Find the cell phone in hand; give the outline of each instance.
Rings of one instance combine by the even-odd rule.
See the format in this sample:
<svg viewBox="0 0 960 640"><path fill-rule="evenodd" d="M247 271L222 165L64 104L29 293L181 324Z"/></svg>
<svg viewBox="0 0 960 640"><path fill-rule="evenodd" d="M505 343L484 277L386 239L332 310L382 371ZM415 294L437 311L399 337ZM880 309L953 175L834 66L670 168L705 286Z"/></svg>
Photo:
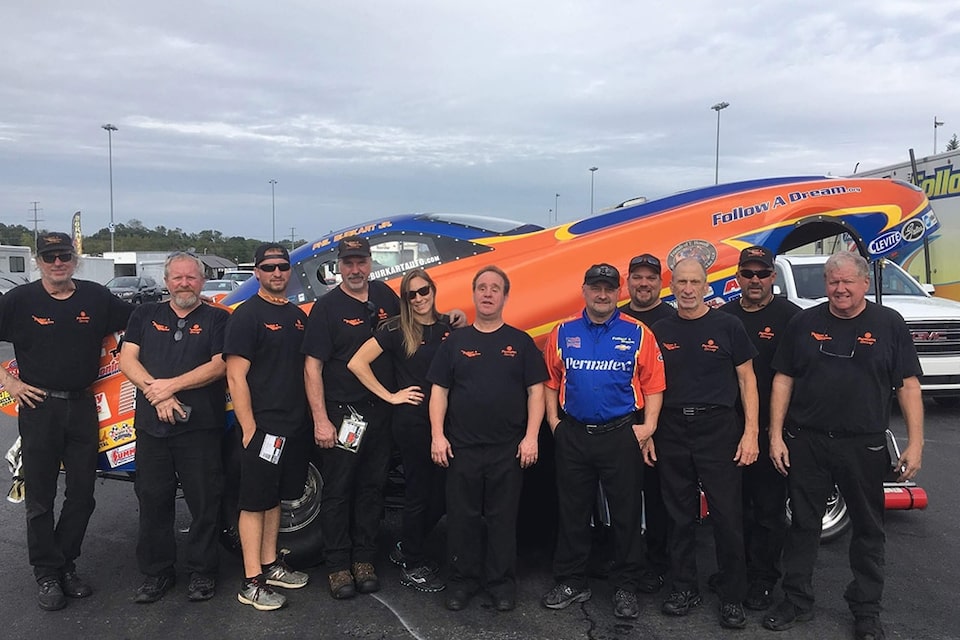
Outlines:
<svg viewBox="0 0 960 640"><path fill-rule="evenodd" d="M174 417L176 422L183 423L189 421L192 411L192 407L188 405L180 405L180 410L175 408L173 411Z"/></svg>

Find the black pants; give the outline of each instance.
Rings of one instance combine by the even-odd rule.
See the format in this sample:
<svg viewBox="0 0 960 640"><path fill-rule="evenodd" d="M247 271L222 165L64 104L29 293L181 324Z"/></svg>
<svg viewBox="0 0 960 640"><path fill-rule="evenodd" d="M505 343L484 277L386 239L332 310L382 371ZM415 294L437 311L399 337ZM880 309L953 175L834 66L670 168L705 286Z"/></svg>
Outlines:
<svg viewBox="0 0 960 640"><path fill-rule="evenodd" d="M426 556L424 546L426 538L445 512L445 469L433 463L431 456L431 436L429 422L415 420L395 415L393 426L393 438L400 452L405 480L404 499L400 537L405 558L409 567L417 567L423 563Z"/></svg>
<svg viewBox="0 0 960 640"><path fill-rule="evenodd" d="M97 464L99 424L93 395L71 400L48 398L32 409L24 404L20 406L19 421L25 489L25 509L29 560L38 582L74 570L74 561L80 555L82 543L89 520L95 508L94 489ZM54 506L61 463L65 471L65 495L59 518L55 523Z"/></svg>
<svg viewBox="0 0 960 640"><path fill-rule="evenodd" d="M769 456L769 436L766 429L761 428L759 439L760 449L758 460L743 469L743 495L744 537L748 580L761 583L771 589L780 578L781 557L786 531L785 507L787 494L787 481L775 468Z"/></svg>
<svg viewBox="0 0 960 640"><path fill-rule="evenodd" d="M352 563L373 561L377 551L377 539L383 504L383 488L388 472L391 450L390 425L390 406L384 403L378 402L374 404L353 404L354 409L361 414L368 425L362 439L359 451L355 453L338 448L320 449L321 472L324 480L320 516L328 571L332 573L349 569ZM344 416L351 414L346 405L327 400L327 413L335 428L339 427Z"/></svg>
<svg viewBox="0 0 960 640"><path fill-rule="evenodd" d="M219 563L219 518L224 485L221 443L224 432L219 428L189 431L161 439L140 431L137 438L135 490L139 501L139 528L136 552L140 571L148 577L173 574L177 555L175 535L176 495L179 483L191 515L190 529L184 541L183 568L187 572L215 576Z"/></svg>
<svg viewBox="0 0 960 640"><path fill-rule="evenodd" d="M788 483L792 512L792 523L787 533L783 557L784 576L782 584L786 599L805 611L811 609L814 602L812 577L819 547L822 520L827 500L836 483L846 503L853 527L849 550L849 560L853 576L844 596L853 615L879 615L884 582L884 555L885 551L883 479L891 464L884 433L834 438L822 433L788 427L783 434L789 450L791 465Z"/></svg>
<svg viewBox="0 0 960 640"><path fill-rule="evenodd" d="M665 503L674 526L671 553L674 591L699 590L696 554L696 534L700 504L699 491L701 487L706 495L712 523L720 575L718 590L722 602L741 602L746 594L746 575L743 531L741 470L733 460L742 433L733 409L720 408L700 415L685 416L677 410L665 407L661 413L655 441Z"/></svg>
<svg viewBox="0 0 960 640"><path fill-rule="evenodd" d="M588 434L582 425L565 417L554 432L556 443L556 473L559 502L559 529L553 568L556 581L581 589L586 587L586 571L592 543L591 518L596 503L598 482L603 486L610 508L615 563L611 578L616 587L635 592L642 556L642 546L638 538L640 495L642 479L641 452L632 428L628 425L615 431L594 435Z"/></svg>
<svg viewBox="0 0 960 640"><path fill-rule="evenodd" d="M451 568L450 588L474 592L484 585L494 596L515 596L516 553L516 523L523 478L517 454L518 442L506 445L484 445L454 448L447 475L448 550ZM484 530L487 543L484 549Z"/></svg>
<svg viewBox="0 0 960 640"><path fill-rule="evenodd" d="M663 498L659 467L655 466L651 467L643 463L642 480L643 509L642 516L645 526L644 539L646 547L645 560L647 570L652 571L662 576L668 572L670 567L670 557L669 544L672 526Z"/></svg>

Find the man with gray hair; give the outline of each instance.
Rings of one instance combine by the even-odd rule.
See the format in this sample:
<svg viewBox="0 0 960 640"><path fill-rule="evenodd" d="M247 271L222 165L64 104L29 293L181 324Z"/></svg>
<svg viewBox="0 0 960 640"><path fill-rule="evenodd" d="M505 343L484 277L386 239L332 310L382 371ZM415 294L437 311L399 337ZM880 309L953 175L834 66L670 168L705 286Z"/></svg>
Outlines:
<svg viewBox="0 0 960 640"><path fill-rule="evenodd" d="M174 537L175 503L178 481L193 519L185 542L184 567L190 574L188 600L203 601L214 596L218 559L218 523L223 484L221 445L225 422L225 364L221 355L228 312L201 302L200 295L205 278L202 262L193 254L178 251L167 258L163 275L171 300L141 306L131 315L120 353L120 369L137 388L135 420L137 431L136 484L140 515L137 554L139 569L147 577L134 596L137 603L157 602L175 583L176 544Z"/></svg>
<svg viewBox="0 0 960 640"><path fill-rule="evenodd" d="M769 432L771 460L787 479L793 517L783 551L783 600L762 622L767 629L780 631L812 618L814 599L812 580L826 502L836 483L846 502L853 524L849 555L853 578L843 595L855 619L854 636L857 640L879 640L885 637L879 618L884 579L884 476L892 469L885 432L889 423L892 398L896 395L906 424L908 444L893 468L901 481L913 479L921 467L923 440L923 405L918 377L922 372L907 324L897 312L866 300L870 282L868 262L857 254L845 252L831 256L823 266L827 301L793 316L772 363L777 372L773 381Z"/></svg>

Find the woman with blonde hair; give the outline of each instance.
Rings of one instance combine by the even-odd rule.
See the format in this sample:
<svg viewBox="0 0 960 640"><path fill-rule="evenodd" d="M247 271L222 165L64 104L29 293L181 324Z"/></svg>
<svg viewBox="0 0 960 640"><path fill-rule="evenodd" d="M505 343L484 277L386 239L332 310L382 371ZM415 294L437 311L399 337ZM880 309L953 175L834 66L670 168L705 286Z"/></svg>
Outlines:
<svg viewBox="0 0 960 640"><path fill-rule="evenodd" d="M405 479L405 495L400 540L390 554L391 560L402 567L400 584L424 592L438 592L446 586L438 577L436 564L428 560L424 551L424 541L444 512L445 500L444 469L433 464L431 457L431 435L428 411L430 386L425 377L436 351L452 330L450 318L436 311L436 284L422 268L407 273L401 281L400 294L400 315L384 322L348 363L349 370L373 393L383 400L396 406L393 418L393 435L401 455ZM384 354L392 360L398 390L392 393L374 373L370 365Z"/></svg>

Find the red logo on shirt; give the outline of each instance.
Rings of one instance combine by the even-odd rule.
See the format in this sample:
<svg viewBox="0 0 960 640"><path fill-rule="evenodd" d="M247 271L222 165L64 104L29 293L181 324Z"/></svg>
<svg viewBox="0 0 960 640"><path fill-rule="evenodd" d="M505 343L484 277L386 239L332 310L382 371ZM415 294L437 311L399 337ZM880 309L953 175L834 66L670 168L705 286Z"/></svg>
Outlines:
<svg viewBox="0 0 960 640"><path fill-rule="evenodd" d="M474 350L461 350L461 353L468 358L473 358L481 355L481 352Z"/></svg>
<svg viewBox="0 0 960 640"><path fill-rule="evenodd" d="M350 319L344 318L342 321L350 326L359 326L364 324L364 320L358 318Z"/></svg>
<svg viewBox="0 0 960 640"><path fill-rule="evenodd" d="M45 318L34 316L31 318L38 324L42 326L46 326L55 324L54 320L50 318Z"/></svg>
<svg viewBox="0 0 960 640"><path fill-rule="evenodd" d="M832 340L832 337L827 334L818 333L811 330L811 335L816 341L820 342Z"/></svg>
<svg viewBox="0 0 960 640"><path fill-rule="evenodd" d="M512 346L508 345L505 349L501 350L501 354L506 357L515 357L518 353Z"/></svg>
<svg viewBox="0 0 960 640"><path fill-rule="evenodd" d="M170 328L168 326L160 324L155 321L151 321L151 323L156 330L162 332L169 332Z"/></svg>
<svg viewBox="0 0 960 640"><path fill-rule="evenodd" d="M198 335L202 333L202 329L200 325L196 323L195 322L193 326L189 328L188 332L192 335Z"/></svg>
<svg viewBox="0 0 960 640"><path fill-rule="evenodd" d="M264 323L264 327L272 331L278 331L282 329L282 325L275 323Z"/></svg>
<svg viewBox="0 0 960 640"><path fill-rule="evenodd" d="M85 311L81 311L79 315L76 317L76 321L81 324L89 324L90 318Z"/></svg>
<svg viewBox="0 0 960 640"><path fill-rule="evenodd" d="M875 344L876 340L873 336L871 332L865 332L863 336L857 336L857 343L865 345L871 345Z"/></svg>
<svg viewBox="0 0 960 640"><path fill-rule="evenodd" d="M709 339L707 342L701 345L702 349L707 352L716 352L719 348L715 343L713 339Z"/></svg>
<svg viewBox="0 0 960 640"><path fill-rule="evenodd" d="M772 339L776 336L769 326L758 332L758 337L762 339L766 339L768 340Z"/></svg>
<svg viewBox="0 0 960 640"><path fill-rule="evenodd" d="M301 320L297 319L295 323L295 328L301 331L305 330L304 329L304 326Z"/></svg>
<svg viewBox="0 0 960 640"><path fill-rule="evenodd" d="M680 348L680 345L677 343L663 343L663 348L664 348L669 351L675 350Z"/></svg>

